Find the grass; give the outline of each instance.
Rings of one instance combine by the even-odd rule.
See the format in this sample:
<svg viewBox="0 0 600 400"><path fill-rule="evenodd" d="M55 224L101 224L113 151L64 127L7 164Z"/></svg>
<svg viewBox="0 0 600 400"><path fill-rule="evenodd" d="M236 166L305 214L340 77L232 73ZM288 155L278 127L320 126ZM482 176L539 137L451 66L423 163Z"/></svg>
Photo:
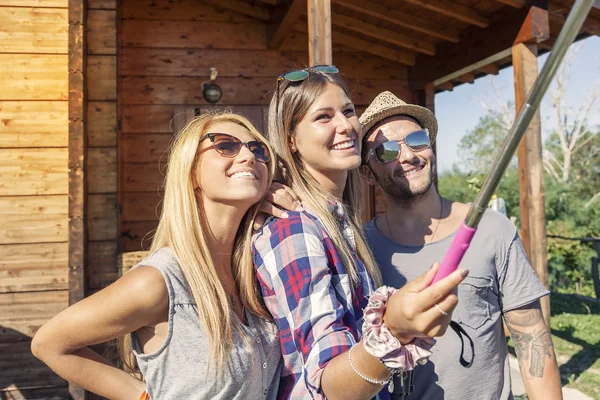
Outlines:
<svg viewBox="0 0 600 400"><path fill-rule="evenodd" d="M551 293L551 331L560 371L562 385L576 389L595 399L600 399L600 303L585 300L570 294L560 293ZM526 399L525 395L518 399ZM514 354L512 347L510 351Z"/></svg>
<svg viewBox="0 0 600 400"><path fill-rule="evenodd" d="M551 329L560 369L562 384L579 390L595 399L600 399L600 304L592 301L586 301L568 294L553 293L551 300Z"/></svg>

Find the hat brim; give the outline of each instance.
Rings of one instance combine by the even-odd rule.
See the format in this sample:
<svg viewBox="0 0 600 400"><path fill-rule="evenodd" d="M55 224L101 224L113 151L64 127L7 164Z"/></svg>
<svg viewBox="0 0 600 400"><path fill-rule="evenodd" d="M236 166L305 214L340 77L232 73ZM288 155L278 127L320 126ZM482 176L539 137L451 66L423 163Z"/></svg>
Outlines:
<svg viewBox="0 0 600 400"><path fill-rule="evenodd" d="M365 141L372 132L374 126L391 117L405 115L415 118L421 125L429 131L430 142L434 143L437 136L438 126L436 117L429 109L421 106L410 104L406 104L384 109L370 116L369 120L362 125L363 135L363 141Z"/></svg>

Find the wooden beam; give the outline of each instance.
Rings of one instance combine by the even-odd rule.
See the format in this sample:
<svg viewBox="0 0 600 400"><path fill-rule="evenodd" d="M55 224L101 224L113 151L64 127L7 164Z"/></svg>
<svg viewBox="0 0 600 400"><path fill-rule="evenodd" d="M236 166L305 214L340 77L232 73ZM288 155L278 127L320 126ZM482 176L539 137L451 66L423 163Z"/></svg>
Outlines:
<svg viewBox="0 0 600 400"><path fill-rule="evenodd" d="M398 50L391 51L388 47L377 45L362 39L339 32L335 31L333 33L333 42L367 53L371 54L409 66L415 66L415 56L413 53L409 53ZM296 31L307 33L307 28L303 25L298 24L294 27Z"/></svg>
<svg viewBox="0 0 600 400"><path fill-rule="evenodd" d="M363 1L359 0L334 0L335 3L343 7L360 13L366 15L404 27L413 31L432 36L449 42L458 43L459 39L459 30L443 26L421 17L408 14L391 8L383 4L372 2L367 4Z"/></svg>
<svg viewBox="0 0 600 400"><path fill-rule="evenodd" d="M481 68L496 62L504 58L511 56L511 49L507 49L473 64L469 65L454 72L443 77L437 79L433 82L435 87L441 87L441 85L447 82L451 82L459 79L459 77L477 70Z"/></svg>
<svg viewBox="0 0 600 400"><path fill-rule="evenodd" d="M527 0L496 0L499 2L510 6L514 8L522 8L526 6L527 4Z"/></svg>
<svg viewBox="0 0 600 400"><path fill-rule="evenodd" d="M526 43L539 43L549 38L550 36L550 29L547 9L534 6L532 6L529 10L526 18L513 43L513 44Z"/></svg>
<svg viewBox="0 0 600 400"><path fill-rule="evenodd" d="M86 230L84 224L86 214L85 201L86 191L85 178L86 154L85 129L86 95L84 75L86 64L86 17L85 0L69 0L69 55L68 59L69 69L69 96L68 100L69 136L68 162L69 176L69 304L73 304L84 298L85 294L84 268L86 243Z"/></svg>
<svg viewBox="0 0 600 400"><path fill-rule="evenodd" d="M275 6L279 5L279 0L256 0L257 2L273 6Z"/></svg>
<svg viewBox="0 0 600 400"><path fill-rule="evenodd" d="M457 80L462 82L469 83L474 83L475 77L476 76L472 73L466 73L462 75L458 77L457 76Z"/></svg>
<svg viewBox="0 0 600 400"><path fill-rule="evenodd" d="M259 7L253 5L242 1L236 0L203 0L204 2L212 5L218 8L225 9L232 11L254 18L264 21L269 21L270 19L269 10Z"/></svg>
<svg viewBox="0 0 600 400"><path fill-rule="evenodd" d="M335 31L333 34L333 38L335 42L352 48L358 50L400 63L409 66L414 66L416 57L414 53L405 52L400 50L391 49L385 46L377 45L350 35Z"/></svg>
<svg viewBox="0 0 600 400"><path fill-rule="evenodd" d="M476 69L477 71L492 75L498 75L499 71L499 66L493 63L492 63L485 65L481 66Z"/></svg>
<svg viewBox="0 0 600 400"><path fill-rule="evenodd" d="M563 25L567 17L562 13L567 13L571 10L568 8L561 7L553 3L549 3L548 6L549 19L553 22ZM581 30L592 35L600 36L600 20L594 18L590 14L585 21Z"/></svg>
<svg viewBox="0 0 600 400"><path fill-rule="evenodd" d="M521 142L518 149L518 160L521 216L521 228L523 243L534 270L544 286L548 289L548 272L546 248L546 228L544 196L544 177L542 157L542 146L540 114L538 109ZM537 44L518 43L513 48L513 59L515 90L515 105L518 112L525 102L538 74ZM545 320L549 327L550 311L550 304L548 296L540 299Z"/></svg>
<svg viewBox="0 0 600 400"><path fill-rule="evenodd" d="M292 0L290 4L285 9L277 10L272 22L267 27L267 47L270 49L276 49L280 48L286 37L296 23L301 17L305 11L307 6L306 0Z"/></svg>
<svg viewBox="0 0 600 400"><path fill-rule="evenodd" d="M398 33L394 31L383 28L343 15L337 14L333 19L332 23L336 26L354 31L373 38L408 49L417 51L424 54L431 55L435 55L435 45L421 39Z"/></svg>
<svg viewBox="0 0 600 400"><path fill-rule="evenodd" d="M429 84L425 86L425 102L424 106L430 110L431 112L435 114L435 88L433 84Z"/></svg>
<svg viewBox="0 0 600 400"><path fill-rule="evenodd" d="M435 88L432 83L427 85L422 89L412 90L412 103L428 108L431 112L435 113L435 106L434 102L435 92ZM434 168L434 177L433 181L436 188L437 189L438 182L437 169L438 168ZM432 150L436 155L436 144L434 141L431 145Z"/></svg>
<svg viewBox="0 0 600 400"><path fill-rule="evenodd" d="M68 102L69 128L68 153L69 185L68 189L69 251L68 260L69 272L68 283L69 305L76 303L84 298L86 294L86 284L85 267L87 255L87 229L86 224L87 218L86 195L86 134L85 130L86 98L85 78L87 49L86 42L87 19L86 0L69 0L68 21L69 19L68 70L69 87ZM85 390L69 382L69 389L70 397L76 400L83 400L85 396Z"/></svg>
<svg viewBox="0 0 600 400"><path fill-rule="evenodd" d="M437 89L449 91L452 91L454 86L452 82L451 81L447 81L445 82L440 84L435 87Z"/></svg>
<svg viewBox="0 0 600 400"><path fill-rule="evenodd" d="M463 30L461 34L461 40L458 44L444 42L437 45L435 56L418 55L416 62L416 66L409 71L409 81L416 87L422 87L426 84L446 77L460 70L466 69L460 74L471 72L474 66L485 60L486 62L477 66L479 66L500 60L503 52L507 52L504 56L510 56L512 45L528 13L528 9L515 9L508 7L503 7L491 15L490 26L486 29L472 26ZM435 82L436 87L443 82Z"/></svg>
<svg viewBox="0 0 600 400"><path fill-rule="evenodd" d="M485 29L489 24L489 20L473 9L452 1L444 0L406 0L407 3L410 3L444 15L449 16L468 23Z"/></svg>
<svg viewBox="0 0 600 400"><path fill-rule="evenodd" d="M426 85L424 91L424 102L422 105L429 109L433 113L435 114L435 86L431 83ZM438 175L437 160L436 156L436 167L434 171L434 181L437 191L438 185ZM437 155L437 144L435 141L431 144L431 148L434 154Z"/></svg>
<svg viewBox="0 0 600 400"><path fill-rule="evenodd" d="M539 44L538 45L538 49L542 50L551 51L553 47L556 40L556 37L551 36L548 40Z"/></svg>
<svg viewBox="0 0 600 400"><path fill-rule="evenodd" d="M331 5L330 0L307 0L308 29L309 49L309 66L324 64L328 65L332 64L332 43L331 20Z"/></svg>
<svg viewBox="0 0 600 400"><path fill-rule="evenodd" d="M376 212L375 207L376 203L375 196L375 186L369 185L365 179L361 179L361 216L363 224L368 222L376 216Z"/></svg>

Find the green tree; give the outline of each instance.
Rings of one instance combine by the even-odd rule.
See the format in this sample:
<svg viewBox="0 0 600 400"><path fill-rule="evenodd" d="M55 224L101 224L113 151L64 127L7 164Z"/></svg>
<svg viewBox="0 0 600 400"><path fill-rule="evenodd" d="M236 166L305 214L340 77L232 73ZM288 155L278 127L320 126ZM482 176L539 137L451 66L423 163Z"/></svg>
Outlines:
<svg viewBox="0 0 600 400"><path fill-rule="evenodd" d="M569 187L573 188L577 185L577 191L588 204L587 208L593 204L600 204L600 194L598 193L600 186L600 128L596 128L595 131L584 127L584 133L581 138L580 143L575 149L574 156L567 163L565 160L565 155L562 150L562 144L559 133L553 132L547 139L544 144L544 162L551 168L555 168L549 175L553 181L560 184L559 186ZM560 166L568 165L568 174L563 174ZM548 172L548 168L544 169Z"/></svg>
<svg viewBox="0 0 600 400"><path fill-rule="evenodd" d="M503 113L495 110L488 110L487 114L480 118L476 126L460 140L458 153L461 158L463 167L467 172L476 173L474 172L486 173L492 164L507 135L510 126L507 126L507 122ZM514 156L511 165L516 165Z"/></svg>
<svg viewBox="0 0 600 400"><path fill-rule="evenodd" d="M586 115L591 103L588 99L584 111L576 114L571 122L568 117L556 122L552 132L544 142L545 198L547 226L547 234L575 238L600 237L600 128L590 129L581 118ZM446 197L463 202L472 202L510 128L507 124L511 119L506 110L511 109L509 104L497 108L503 111L491 110L479 120L476 126L464 136L459 145L459 152L462 160L460 166L455 165L452 171L439 175L439 192ZM552 238L548 238L548 258L550 283L555 288L560 287L591 292L590 258L596 254L589 244ZM518 171L515 157L507 169L494 195L504 198L508 215L516 217L517 227L520 221ZM553 93L564 93L563 88ZM561 100L554 103L561 105ZM563 115L564 110L556 115Z"/></svg>

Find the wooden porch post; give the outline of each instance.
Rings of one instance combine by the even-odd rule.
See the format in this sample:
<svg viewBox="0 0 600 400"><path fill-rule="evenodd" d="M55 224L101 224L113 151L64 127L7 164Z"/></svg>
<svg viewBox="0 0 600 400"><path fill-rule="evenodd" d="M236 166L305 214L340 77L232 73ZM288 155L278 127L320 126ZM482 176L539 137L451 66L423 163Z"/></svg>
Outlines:
<svg viewBox="0 0 600 400"><path fill-rule="evenodd" d="M420 89L413 89L413 103L425 107L435 114L435 87L433 82L431 83L425 84L424 88ZM434 182L437 188L438 175L437 167L434 172ZM435 155L437 156L436 143L432 143L431 147Z"/></svg>
<svg viewBox="0 0 600 400"><path fill-rule="evenodd" d="M307 0L308 29L309 49L309 66L324 64L332 64L332 45L331 22L331 5L330 0Z"/></svg>
<svg viewBox="0 0 600 400"><path fill-rule="evenodd" d="M541 123L539 110L538 110L518 148L518 159L522 240L529 259L536 273L546 288L548 288L548 271L547 267L544 181L542 157ZM519 111L532 88L534 82L538 75L537 44L549 37L548 10L533 6L530 10L512 48L512 56L513 60L516 110ZM549 327L550 307L550 302L548 297L544 297L541 301L544 317Z"/></svg>
<svg viewBox="0 0 600 400"><path fill-rule="evenodd" d="M361 208L362 206L361 214L362 222L365 223L369 221L375 217L375 187L368 184L363 178L361 181Z"/></svg>
<svg viewBox="0 0 600 400"><path fill-rule="evenodd" d="M425 85L425 97L423 106L427 108L435 114L435 88L433 84L434 83L430 83ZM434 183L437 190L438 180L437 157L436 144L435 142L431 144L431 146L433 152L436 157L436 167L434 171Z"/></svg>
<svg viewBox="0 0 600 400"><path fill-rule="evenodd" d="M68 257L69 273L69 306L85 298L86 287L85 272L85 265L87 245L86 224L87 217L86 202L86 147L85 122L86 98L84 74L86 67L86 53L86 0L68 0L69 32L68 57L69 71L69 93L68 97L69 133L68 147L69 191L68 215L69 221L69 253ZM71 398L76 400L85 399L86 395L84 389L69 383L69 391Z"/></svg>

